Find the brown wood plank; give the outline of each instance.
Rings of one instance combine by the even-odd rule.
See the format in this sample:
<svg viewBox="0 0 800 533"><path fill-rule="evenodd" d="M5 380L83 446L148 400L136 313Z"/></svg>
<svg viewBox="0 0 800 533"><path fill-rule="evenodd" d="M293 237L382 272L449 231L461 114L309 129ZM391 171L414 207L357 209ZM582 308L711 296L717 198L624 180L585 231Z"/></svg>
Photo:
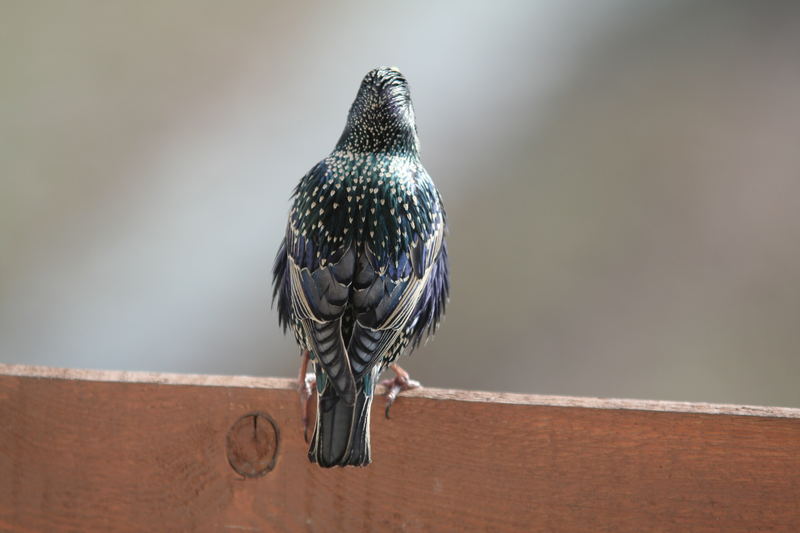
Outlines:
<svg viewBox="0 0 800 533"><path fill-rule="evenodd" d="M382 418L382 401L375 406L372 433L374 464L364 469L324 470L308 463L299 423L299 407L291 381L284 379L83 371L0 365L0 530L25 531L79 530L122 531L656 531L800 531L800 410L795 409L477 393L423 389L397 401L390 421ZM273 420L279 432L275 468L259 478L246 478L232 470L227 453L228 432L240 416L261 411ZM259 442L238 450L241 455L274 449L265 417L252 429ZM238 427L235 439L247 438L247 425Z"/></svg>

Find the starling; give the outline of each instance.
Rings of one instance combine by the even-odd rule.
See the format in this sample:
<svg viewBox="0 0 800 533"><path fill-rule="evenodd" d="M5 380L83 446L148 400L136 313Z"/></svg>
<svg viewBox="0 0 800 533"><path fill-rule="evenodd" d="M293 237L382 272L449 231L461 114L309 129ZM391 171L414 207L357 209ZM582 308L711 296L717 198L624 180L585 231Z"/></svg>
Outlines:
<svg viewBox="0 0 800 533"><path fill-rule="evenodd" d="M317 417L308 455L318 466L364 466L370 463L370 409L377 379L390 364L398 376L391 383L390 402L400 390L413 386L406 373L392 362L407 349L417 347L424 336L435 332L444 311L449 291L445 215L439 192L421 162L415 118L407 81L396 68L379 67L366 74L352 105L342 134L332 153L313 167L295 189L284 240L277 255L273 271L273 299L277 298L280 326L291 329L303 353L300 388L307 403L315 379L317 394ZM302 385L309 359L313 362L314 374Z"/></svg>

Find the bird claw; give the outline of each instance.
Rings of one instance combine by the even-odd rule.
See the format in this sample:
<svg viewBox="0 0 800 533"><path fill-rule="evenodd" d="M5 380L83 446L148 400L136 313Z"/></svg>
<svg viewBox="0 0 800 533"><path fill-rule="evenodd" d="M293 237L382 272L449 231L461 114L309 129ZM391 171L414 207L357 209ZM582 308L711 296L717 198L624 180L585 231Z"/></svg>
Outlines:
<svg viewBox="0 0 800 533"><path fill-rule="evenodd" d="M306 373L301 382L298 378L298 391L300 400L302 416L303 432L305 442L308 443L309 439L307 432L310 415L310 400L313 395L313 391L316 384L316 377L314 373Z"/></svg>
<svg viewBox="0 0 800 533"><path fill-rule="evenodd" d="M419 381L410 379L408 373L400 369L400 373L396 368L397 376L396 374L395 378L382 381L381 385L388 389L386 396L387 403L385 409L385 417L390 420L390 409L400 392L422 387Z"/></svg>

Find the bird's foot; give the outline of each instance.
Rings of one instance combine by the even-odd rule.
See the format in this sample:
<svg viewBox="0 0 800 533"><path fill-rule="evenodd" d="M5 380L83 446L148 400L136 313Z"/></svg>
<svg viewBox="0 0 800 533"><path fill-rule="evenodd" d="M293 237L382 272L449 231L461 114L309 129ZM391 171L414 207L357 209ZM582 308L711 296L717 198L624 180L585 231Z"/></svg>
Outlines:
<svg viewBox="0 0 800 533"><path fill-rule="evenodd" d="M381 382L381 385L387 388L386 399L385 416L388 420L390 417L390 409L400 392L422 387L418 380L412 380L407 372L396 364L391 364L390 367L395 373L394 379L388 379Z"/></svg>

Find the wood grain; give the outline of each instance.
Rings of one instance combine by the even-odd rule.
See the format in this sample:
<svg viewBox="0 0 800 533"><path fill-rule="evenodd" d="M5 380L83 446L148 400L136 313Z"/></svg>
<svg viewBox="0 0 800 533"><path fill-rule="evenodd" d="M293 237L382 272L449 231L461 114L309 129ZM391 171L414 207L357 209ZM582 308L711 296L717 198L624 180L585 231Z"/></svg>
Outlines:
<svg viewBox="0 0 800 533"><path fill-rule="evenodd" d="M398 400L388 421L382 417L382 402L375 404L372 433L374 464L364 469L324 470L308 463L300 426L298 401L291 381L282 379L83 371L0 365L0 531L588 531L607 532L677 531L800 531L800 410L795 409L477 393L423 389ZM234 472L228 458L229 430L245 415L262 412L274 422L280 438L274 468L260 477L246 478Z"/></svg>

